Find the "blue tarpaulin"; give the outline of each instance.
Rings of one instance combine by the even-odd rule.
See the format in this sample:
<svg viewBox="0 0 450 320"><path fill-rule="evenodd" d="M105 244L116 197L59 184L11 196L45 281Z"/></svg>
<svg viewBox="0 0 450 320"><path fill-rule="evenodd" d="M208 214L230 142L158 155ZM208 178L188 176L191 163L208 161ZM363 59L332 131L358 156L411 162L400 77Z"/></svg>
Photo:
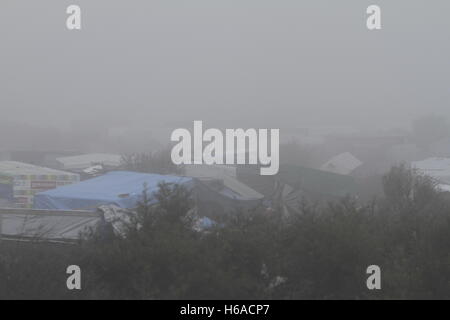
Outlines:
<svg viewBox="0 0 450 320"><path fill-rule="evenodd" d="M166 175L149 174L121 171L110 172L105 175L74 184L65 186L39 193L34 198L34 209L80 210L95 210L101 205L113 204L123 208L134 208L142 198L144 187L146 185L148 195L151 196L154 192L158 191L158 184L162 182L178 184L182 184L188 186L193 183L192 178Z"/></svg>

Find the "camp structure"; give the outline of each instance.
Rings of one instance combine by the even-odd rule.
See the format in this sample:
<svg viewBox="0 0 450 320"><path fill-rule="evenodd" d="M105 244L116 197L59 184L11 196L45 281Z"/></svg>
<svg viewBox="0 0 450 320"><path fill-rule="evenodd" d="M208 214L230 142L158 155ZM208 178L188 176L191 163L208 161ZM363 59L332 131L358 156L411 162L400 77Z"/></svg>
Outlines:
<svg viewBox="0 0 450 320"><path fill-rule="evenodd" d="M98 153L90 153L92 154L87 154L56 158L56 161L62 170L67 170L76 172L80 172L86 169L88 169L96 166L100 166L104 167L109 168L117 167L121 165L122 157L116 154Z"/></svg>
<svg viewBox="0 0 450 320"><path fill-rule="evenodd" d="M363 163L349 152L345 152L337 155L333 157L321 166L321 170L343 175L349 175Z"/></svg>
<svg viewBox="0 0 450 320"><path fill-rule="evenodd" d="M202 217L208 217L214 220L218 219L222 216L232 213L244 213L260 208L263 202L263 197L253 197L241 192L239 192L230 188L220 179L214 179L202 178L200 179L194 179L194 184L192 194L194 198L196 215Z"/></svg>
<svg viewBox="0 0 450 320"><path fill-rule="evenodd" d="M71 173L14 161L0 161L0 197L7 206L11 206L19 208L32 208L34 197L37 193L78 182L80 178L78 174Z"/></svg>
<svg viewBox="0 0 450 320"><path fill-rule="evenodd" d="M237 174L238 179L259 192L263 193L267 201L271 202L271 208L276 209L281 209L282 214L298 213L303 200L315 201L322 200L335 200L345 196L355 194L357 190L357 185L353 177L301 166L284 164L280 166L278 174L273 176L260 176L258 167L244 166L238 167Z"/></svg>
<svg viewBox="0 0 450 320"><path fill-rule="evenodd" d="M450 158L443 158L435 157L433 158L428 158L421 161L417 161L411 162L411 168L415 170L417 173L431 177L437 184L438 188L443 191L450 191Z"/></svg>
<svg viewBox="0 0 450 320"><path fill-rule="evenodd" d="M151 174L123 171L113 171L104 175L74 184L62 187L37 194L34 200L34 209L61 210L95 210L102 205L115 205L122 208L134 208L142 198L145 189L149 196L158 190L158 184L164 182L169 183L186 185L192 183L192 179L183 177L166 175Z"/></svg>
<svg viewBox="0 0 450 320"><path fill-rule="evenodd" d="M302 190L310 196L328 199L339 198L347 195L356 193L357 189L356 183L353 177L347 175L343 175L316 169L293 165L285 165L280 167L279 173L277 177L280 181L289 185L293 188Z"/></svg>
<svg viewBox="0 0 450 320"><path fill-rule="evenodd" d="M88 235L92 230L96 230L101 225L102 219L100 213L87 211L67 211L20 209L0 209L0 240L44 242L74 242L84 235Z"/></svg>
<svg viewBox="0 0 450 320"><path fill-rule="evenodd" d="M286 184L290 186L295 190L302 190L305 195L313 195L331 198L338 198L346 195L355 193L357 190L355 179L351 176L338 174L326 171L295 165L282 164L277 174L273 176L263 176L259 175L259 170L257 166L244 166L238 167L238 171L237 178L247 185L268 197L278 192L281 184Z"/></svg>
<svg viewBox="0 0 450 320"><path fill-rule="evenodd" d="M198 179L190 177L141 173L124 171L113 171L104 175L71 185L40 193L34 198L34 208L49 210L84 210L95 211L102 206L112 206L125 209L134 209L143 198L145 189L151 205L158 203L153 195L159 190L159 183L180 184L189 190L193 201L196 215L210 217L214 219L221 215L242 210L249 210L259 206L262 200L258 197L251 197L247 194L243 194L226 186L222 180L213 178L206 178Z"/></svg>
<svg viewBox="0 0 450 320"><path fill-rule="evenodd" d="M425 175L432 177L445 183L450 183L450 158L440 158L436 157L434 158L428 158L421 161L415 161L411 163L411 167L416 170Z"/></svg>
<svg viewBox="0 0 450 320"><path fill-rule="evenodd" d="M199 215L210 217L214 219L231 212L240 212L252 210L261 206L265 196L240 181L236 177L236 167L227 165L185 165L185 171L186 176L195 178L195 186L193 194L196 196L196 208Z"/></svg>
<svg viewBox="0 0 450 320"><path fill-rule="evenodd" d="M236 176L236 167L231 166L227 165L185 165L185 172L186 176L192 177L201 180L206 181L216 179L222 182L224 186L230 190L234 195L235 198L251 200L259 200L265 197L260 193L243 183L238 180Z"/></svg>

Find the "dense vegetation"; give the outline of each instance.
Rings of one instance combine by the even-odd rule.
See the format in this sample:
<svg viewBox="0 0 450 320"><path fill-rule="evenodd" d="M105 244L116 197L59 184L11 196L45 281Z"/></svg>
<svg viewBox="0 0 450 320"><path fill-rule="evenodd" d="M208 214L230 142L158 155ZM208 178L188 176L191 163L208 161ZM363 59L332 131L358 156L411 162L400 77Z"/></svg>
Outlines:
<svg viewBox="0 0 450 320"><path fill-rule="evenodd" d="M375 299L450 298L450 203L445 194L437 192L429 179L417 175L402 166L393 168L383 179L384 197L363 205L350 198L327 204L302 203L303 214L286 218L272 211L240 213L228 217L206 232L197 232L192 226L194 221L188 212L191 205L188 191L178 186L161 185L159 195L160 206L149 206L145 199L127 228L126 237L95 235L77 245L67 246L4 242L0 244L0 298L136 299ZM66 287L66 267L71 264L80 265L82 272L82 291L69 291ZM382 269L382 290L369 291L366 286L366 268L374 263Z"/></svg>

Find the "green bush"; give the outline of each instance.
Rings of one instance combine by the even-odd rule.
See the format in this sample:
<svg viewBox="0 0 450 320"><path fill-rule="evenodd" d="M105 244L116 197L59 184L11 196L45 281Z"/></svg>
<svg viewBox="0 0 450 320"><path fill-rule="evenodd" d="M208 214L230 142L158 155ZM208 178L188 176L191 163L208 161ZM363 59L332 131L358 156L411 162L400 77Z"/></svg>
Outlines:
<svg viewBox="0 0 450 320"><path fill-rule="evenodd" d="M304 202L301 214L284 218L276 212L263 211L239 212L228 216L206 232L194 231L191 196L182 186L162 184L157 195L159 205L152 205L146 196L128 226L125 236L99 237L95 235L73 246L27 243L0 243L0 298L123 299L418 299L450 299L450 204L445 193L437 192L431 180L416 174L404 166L393 167L384 178L385 198L363 205L347 197L326 205L314 206ZM82 268L82 291L70 291L65 288L65 268L72 263ZM382 290L369 291L366 286L366 268L373 264L381 266L382 275Z"/></svg>

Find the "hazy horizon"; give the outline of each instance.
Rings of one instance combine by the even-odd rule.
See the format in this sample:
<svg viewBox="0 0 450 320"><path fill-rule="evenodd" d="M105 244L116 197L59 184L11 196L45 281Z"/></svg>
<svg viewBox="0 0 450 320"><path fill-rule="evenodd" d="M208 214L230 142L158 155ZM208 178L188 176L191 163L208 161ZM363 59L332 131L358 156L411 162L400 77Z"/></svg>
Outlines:
<svg viewBox="0 0 450 320"><path fill-rule="evenodd" d="M432 113L448 116L447 103L450 93L446 86L449 67L450 46L445 36L450 24L446 16L450 3L436 0L430 5L423 1L375 1L381 6L383 29L376 32L367 31L365 9L374 1L316 1L312 2L244 0L216 1L197 0L187 1L134 1L131 7L127 1L75 1L82 9L82 31L71 31L65 29L66 7L74 1L2 1L0 7L0 35L3 41L0 52L0 103L3 122L26 123L42 128L115 127L150 128L154 126L175 127L179 124L202 119L208 126L243 127L350 126L355 127L380 127L403 126L419 115Z"/></svg>

